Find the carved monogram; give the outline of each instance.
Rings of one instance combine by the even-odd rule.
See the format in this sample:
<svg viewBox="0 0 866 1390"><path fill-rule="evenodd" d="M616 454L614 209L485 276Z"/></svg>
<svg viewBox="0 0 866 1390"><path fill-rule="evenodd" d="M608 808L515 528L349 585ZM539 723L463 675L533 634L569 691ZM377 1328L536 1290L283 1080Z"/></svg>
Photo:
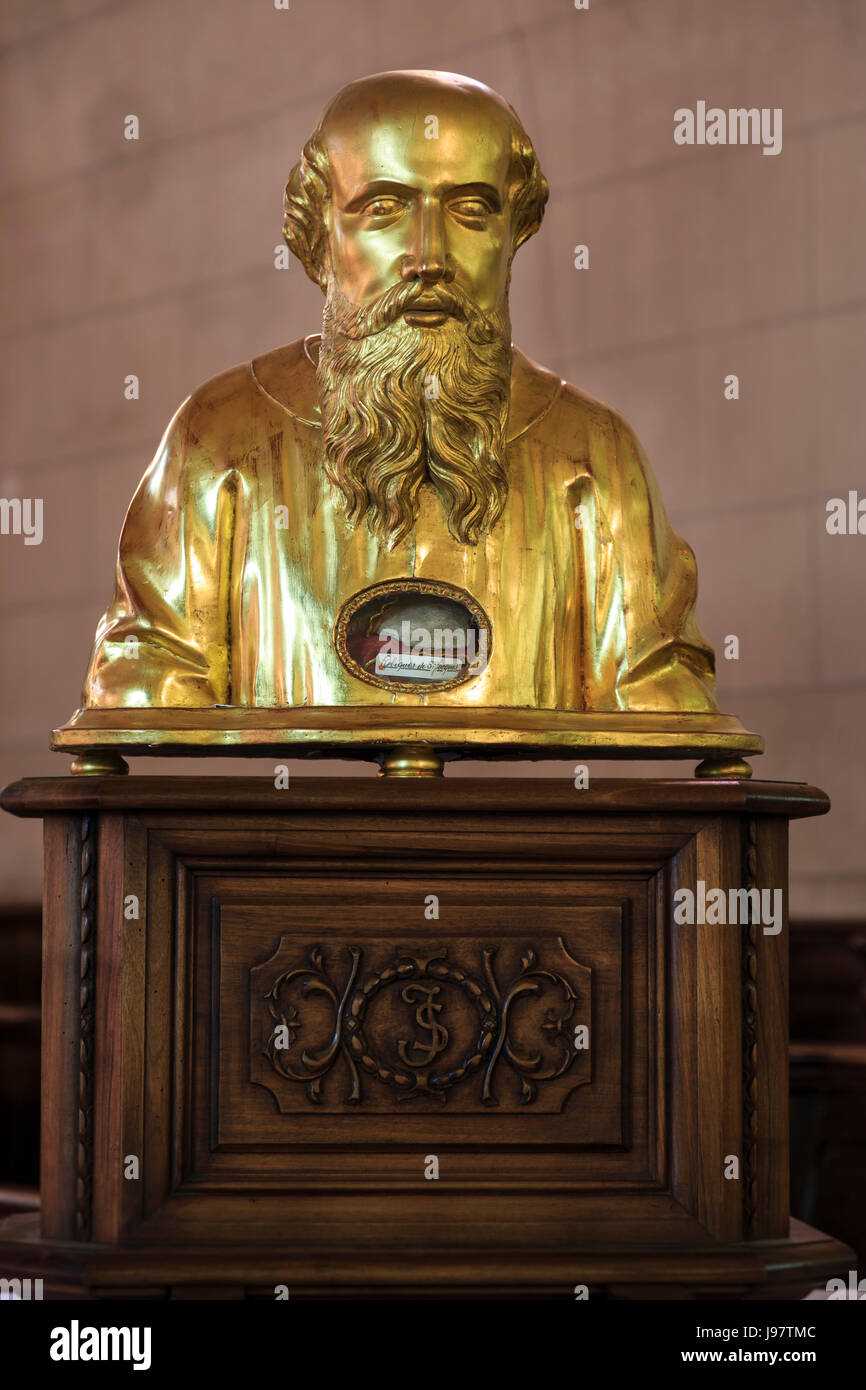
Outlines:
<svg viewBox="0 0 866 1390"><path fill-rule="evenodd" d="M423 1098L445 1104L449 1091L475 1078L483 1106L498 1106L497 1082L504 1071L517 1080L519 1105L535 1102L540 1083L550 1083L573 1069L575 1086L589 1081L589 1049L575 1047L575 1027L589 1024L589 970L571 959L560 940L559 946L570 963L569 978L558 970L540 966L535 949L523 949L517 969L497 969L498 948L482 948L474 971L442 946L424 950L397 949L376 968L365 968L364 950L352 944L344 948L348 961L340 984L326 967L321 946L313 946L305 963L292 963L277 974L260 1000L267 1005L270 1026L263 1052L278 1076L304 1086L310 1103L322 1103L326 1079L339 1067L349 1084L343 1094L333 1091L329 1098L353 1106L366 1099L361 1076L369 1076L399 1102ZM254 979L266 966L257 966L252 972Z"/></svg>

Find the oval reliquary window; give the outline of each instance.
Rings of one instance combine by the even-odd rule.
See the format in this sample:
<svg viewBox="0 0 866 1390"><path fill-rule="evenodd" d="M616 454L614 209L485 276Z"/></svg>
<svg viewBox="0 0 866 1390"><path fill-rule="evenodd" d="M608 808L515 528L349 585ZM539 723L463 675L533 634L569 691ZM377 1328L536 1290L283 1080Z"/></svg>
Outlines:
<svg viewBox="0 0 866 1390"><path fill-rule="evenodd" d="M339 614L334 633L337 652L344 665L357 678L382 689L423 694L454 688L479 675L489 662L492 635L489 620L480 605L464 590L443 582L400 578L370 586L348 600Z"/></svg>

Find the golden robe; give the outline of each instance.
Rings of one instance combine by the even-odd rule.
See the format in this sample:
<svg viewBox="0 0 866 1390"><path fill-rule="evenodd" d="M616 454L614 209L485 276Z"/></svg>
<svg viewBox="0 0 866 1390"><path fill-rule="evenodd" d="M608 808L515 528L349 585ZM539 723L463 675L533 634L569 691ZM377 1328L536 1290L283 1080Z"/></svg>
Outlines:
<svg viewBox="0 0 866 1390"><path fill-rule="evenodd" d="M716 712L713 654L695 619L696 565L690 547L672 530L642 448L624 420L607 407L514 351L507 467L509 490L503 515L476 547L459 543L449 534L444 506L432 485L424 486L415 529L391 551L363 525L348 525L341 498L323 472L315 370L306 339L234 368L202 385L178 409L130 505L120 538L114 598L99 625L83 693L85 707L136 707L441 705L583 711ZM492 643L488 667L459 687L438 693L390 692L365 683L345 669L334 648L334 623L345 601L372 583L403 578L444 581L473 595L491 620Z"/></svg>

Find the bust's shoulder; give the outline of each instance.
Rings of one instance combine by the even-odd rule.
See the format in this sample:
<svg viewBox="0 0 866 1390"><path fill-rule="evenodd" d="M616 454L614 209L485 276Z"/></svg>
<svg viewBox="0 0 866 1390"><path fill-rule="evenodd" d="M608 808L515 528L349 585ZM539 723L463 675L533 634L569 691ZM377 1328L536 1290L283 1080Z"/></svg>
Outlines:
<svg viewBox="0 0 866 1390"><path fill-rule="evenodd" d="M276 408L303 420L316 410L315 389L315 371L305 349L306 340L300 339L229 368L203 382L192 391L178 413L184 423L196 433L234 434L240 427L253 425L259 414L269 415Z"/></svg>
<svg viewBox="0 0 866 1390"><path fill-rule="evenodd" d="M513 373L513 390L519 393L521 408L520 415L528 421L524 428L536 430L544 443L554 445L569 452L587 448L590 433L606 435L613 441L617 435L631 437L631 427L618 411L581 388L536 363L515 349L515 367Z"/></svg>

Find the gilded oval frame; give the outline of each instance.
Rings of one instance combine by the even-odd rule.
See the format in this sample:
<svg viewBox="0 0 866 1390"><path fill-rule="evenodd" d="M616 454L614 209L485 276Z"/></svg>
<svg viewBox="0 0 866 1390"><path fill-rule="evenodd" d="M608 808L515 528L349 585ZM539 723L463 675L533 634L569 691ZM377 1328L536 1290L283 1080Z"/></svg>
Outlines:
<svg viewBox="0 0 866 1390"><path fill-rule="evenodd" d="M399 578L378 582L359 591L346 601L340 610L333 629L333 640L338 657L349 674L367 684L386 693L407 693L417 695L426 695L458 688L480 677L489 666L493 649L493 629L489 617L481 605L469 592L445 581L427 580L412 578ZM367 604L393 594L424 594L449 600L465 608L480 629L487 633L487 659L482 670L441 681L417 682L383 679L365 671L349 652L347 640L349 623L356 613Z"/></svg>

